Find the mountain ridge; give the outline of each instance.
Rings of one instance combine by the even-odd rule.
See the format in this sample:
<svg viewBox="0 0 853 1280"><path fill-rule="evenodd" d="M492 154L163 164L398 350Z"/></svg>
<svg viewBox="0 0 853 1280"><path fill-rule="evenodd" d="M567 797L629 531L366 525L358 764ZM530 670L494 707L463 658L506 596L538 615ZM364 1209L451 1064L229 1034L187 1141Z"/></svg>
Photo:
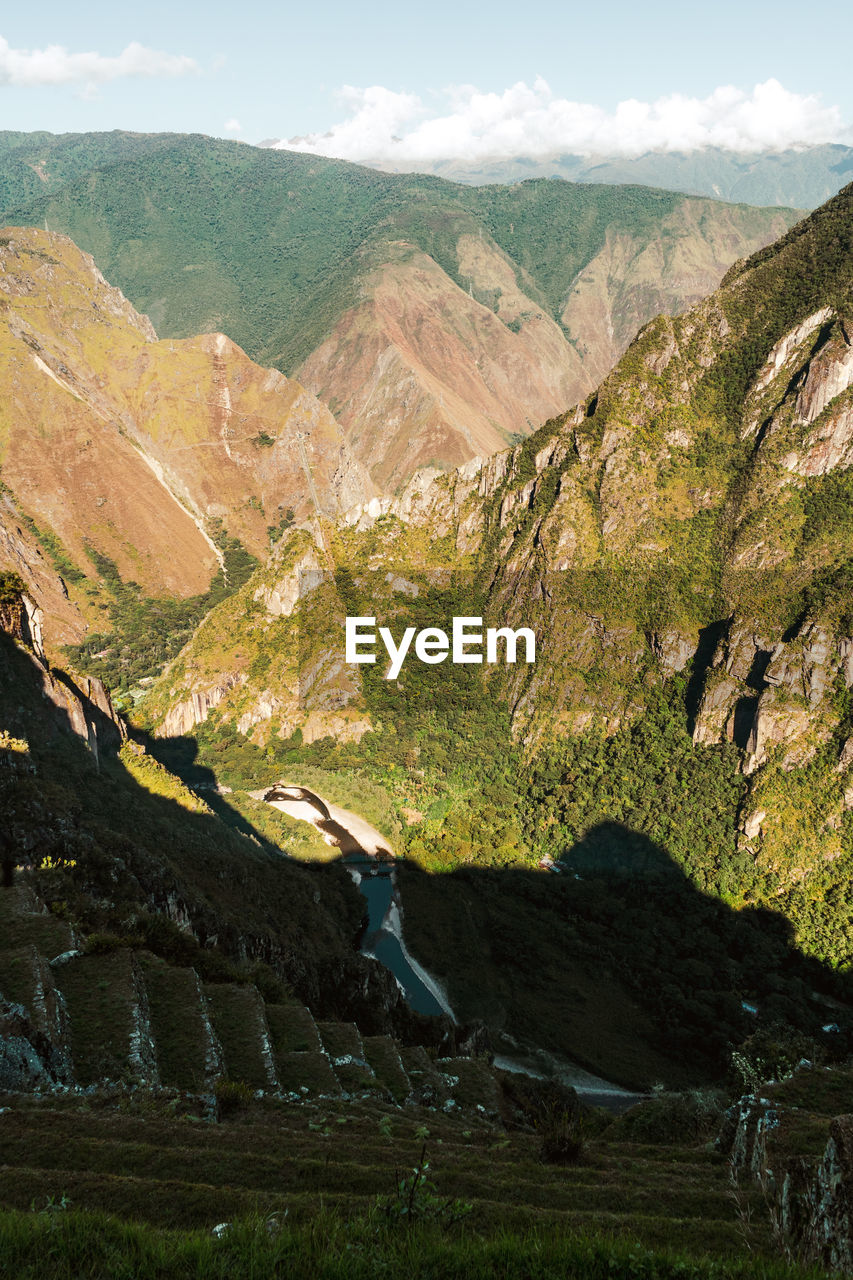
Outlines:
<svg viewBox="0 0 853 1280"><path fill-rule="evenodd" d="M156 723L170 703L239 667L246 677L192 728L206 752L221 741L236 773L270 751L281 763L306 757L335 770L363 766L421 812L446 797L445 817L412 826L408 841L429 863L524 858L613 815L607 801L607 769L625 769L634 741L666 733L678 778L701 767L710 811L697 819L693 837L671 828L691 876L740 900L771 905L788 913L804 945L824 957L848 954L846 927L829 902L845 900L851 845L851 617L846 499L850 484L853 272L853 185L769 248L731 269L719 290L682 317L659 317L645 327L594 395L508 452L449 474L423 473L399 496L356 507L326 537L339 571L332 577L308 545L285 544L225 610L214 611L198 654L191 644L152 690L147 711ZM491 625L531 626L541 638L536 667L493 668L481 693L444 666L439 680L412 662L395 685L371 668L340 665L342 617L366 612L425 625L451 612L482 613ZM481 750L504 788L504 834L492 836L494 817L462 820L466 804L482 814L462 762ZM525 790L510 804L514 771L537 789L534 775L551 778L540 797L542 818L511 828ZM634 813L641 830L660 823L626 773L615 813ZM687 823L690 801L663 757L654 786L674 786ZM565 769L585 799L578 809L559 778ZM336 715L348 726L338 746L329 738ZM667 702L672 723L655 721L658 696ZM269 602L287 596L291 603L285 618ZM505 718L474 730L478 715ZM309 709L314 728L299 745ZM285 687L300 697L276 701Z"/></svg>
<svg viewBox="0 0 853 1280"><path fill-rule="evenodd" d="M776 238L797 216L797 211L728 206L637 186L612 187L536 181L506 188L465 188L431 176L389 175L341 162L196 137L143 140L151 153L124 155L134 140L94 137L97 165L33 199L29 180L20 189L30 201L13 203L15 168L8 175L6 218L55 228L71 235L166 337L185 337L209 330L224 331L255 360L301 378L347 420L360 460L369 464L378 483L402 487L415 468L436 462L445 467L502 445L589 392L640 325L659 310L678 311L713 287L733 260ZM393 467L384 469L372 445L379 420L358 401L365 380L385 387L398 404L399 430L378 448L397 455ZM387 316L383 291L388 284L410 302L426 336L415 359ZM422 298L399 255L401 241L430 259ZM500 383L510 375L533 395L529 410L517 396L510 407ZM467 431L457 387L471 377L472 425ZM372 353L370 363L347 354L364 339ZM472 361L486 360L485 377L471 374ZM472 243L491 256L490 266L471 251ZM102 153L120 156L102 164Z"/></svg>
<svg viewBox="0 0 853 1280"><path fill-rule="evenodd" d="M638 183L723 200L759 205L790 205L813 209L840 191L853 172L853 147L843 143L831 143L755 152L739 152L711 146L694 151L652 151L636 156L592 156L555 153L544 157L523 156L488 159L476 163L437 160L423 163L423 170L454 180L476 185L522 181L533 177L556 178L577 182ZM375 167L391 172L406 171L401 167L379 161Z"/></svg>

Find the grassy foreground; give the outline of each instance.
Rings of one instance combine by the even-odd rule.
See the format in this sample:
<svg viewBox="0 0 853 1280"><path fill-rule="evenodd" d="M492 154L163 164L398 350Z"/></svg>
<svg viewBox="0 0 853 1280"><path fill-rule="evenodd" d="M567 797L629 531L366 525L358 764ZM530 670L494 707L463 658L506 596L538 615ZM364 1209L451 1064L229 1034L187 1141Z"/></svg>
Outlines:
<svg viewBox="0 0 853 1280"><path fill-rule="evenodd" d="M389 1230L374 1213L348 1222L327 1213L300 1227L284 1225L276 1218L249 1218L233 1223L218 1237L208 1232L163 1231L149 1226L125 1223L106 1215L49 1208L36 1213L8 1212L0 1215L0 1275L23 1280L149 1280L283 1277L359 1280L382 1276L428 1277L432 1280L487 1277L523 1277L530 1280L692 1280L735 1280L813 1280L824 1273L751 1258L743 1261L697 1260L603 1237L533 1231L518 1235L501 1233L488 1239L463 1233L451 1238L430 1225Z"/></svg>

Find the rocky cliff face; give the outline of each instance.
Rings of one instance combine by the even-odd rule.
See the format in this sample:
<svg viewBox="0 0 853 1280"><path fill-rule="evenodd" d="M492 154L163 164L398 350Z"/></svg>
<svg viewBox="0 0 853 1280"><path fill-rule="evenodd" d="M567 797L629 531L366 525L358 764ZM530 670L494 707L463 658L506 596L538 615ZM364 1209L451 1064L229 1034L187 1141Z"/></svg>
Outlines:
<svg viewBox="0 0 853 1280"><path fill-rule="evenodd" d="M833 1117L817 1114L808 1117L812 1131L804 1141L804 1106L780 1106L775 1097L752 1095L743 1096L727 1113L716 1146L730 1161L735 1185L756 1183L760 1186L770 1214L776 1242L789 1260L824 1268L834 1274L849 1274L853 1266L853 1117L845 1113ZM833 1081L833 1072L816 1072L808 1061L800 1064L801 1074L815 1073L814 1088L817 1098ZM784 1099L785 1084L767 1091ZM813 1154L791 1154L799 1146ZM844 1087L844 1072L839 1072L838 1086ZM817 1141L821 1143L820 1153L813 1150Z"/></svg>
<svg viewBox="0 0 853 1280"><path fill-rule="evenodd" d="M286 739L298 729L306 743L331 735L341 741L357 741L370 725L361 697L359 674L342 661L345 607L324 557L305 531L289 536L235 596L207 616L191 642L150 691L143 711L158 736L174 737L204 723L215 708L220 722L258 745L266 745L272 735Z"/></svg>
<svg viewBox="0 0 853 1280"><path fill-rule="evenodd" d="M636 715L644 696L635 674L645 670L647 683L667 679L691 663L690 705L696 743L734 742L743 752L743 771L752 781L742 819L741 850L766 872L781 877L780 894L841 855L840 831L850 789L849 723L851 620L848 573L851 358L851 192L849 188L780 243L732 272L721 290L679 319L659 318L641 332L617 367L585 405L510 454L480 511L480 543L496 568L493 600L497 613L542 629L543 655L528 686L519 672L504 681L519 733L533 747L565 726L574 732L595 721L610 729ZM796 293L792 281L810 272L809 286Z"/></svg>
<svg viewBox="0 0 853 1280"><path fill-rule="evenodd" d="M548 640L533 675L517 670L506 678L517 729L532 745L567 725L575 731L596 720L613 729L639 704L633 675L643 663L664 680L693 663L695 741L734 741L746 751L745 772L754 773L781 747L784 766L805 765L831 737L839 719L829 708L838 687L845 687L850 632L835 602L830 609L797 610L803 587L843 555L843 529L823 538L824 508L836 513L837 498L825 498L821 483L846 473L848 398L853 374L844 289L849 289L848 190L780 243L731 273L722 289L681 318L659 317L644 329L595 395L511 451L444 476L432 469L419 472L396 498L357 504L342 517L351 539L337 551L405 574L404 557L421 536L457 557L474 556L493 581L491 603L496 618L539 626ZM820 252L823 269L800 297L791 297L789 277ZM465 244L472 268L484 258L478 246ZM841 227L834 258L821 247Z"/></svg>
<svg viewBox="0 0 853 1280"><path fill-rule="evenodd" d="M605 245L572 282L561 315L562 324L582 359L588 385L578 386L566 405L584 397L597 386L621 357L637 333L653 317L662 313L674 315L693 306L713 291L732 262L732 253L743 258L763 245L745 233L744 211L729 206L724 209L709 201L693 200L683 202L664 220L659 233L653 239L614 230L607 233ZM782 235L789 224L782 214L768 222L766 244Z"/></svg>
<svg viewBox="0 0 853 1280"><path fill-rule="evenodd" d="M28 666L27 677L38 690L44 702L54 709L57 726L81 739L93 756L96 766L103 751L115 753L127 737L126 726L114 710L109 692L97 677L72 678L65 672L52 670L46 659L42 643L42 611L26 592L8 592L0 602L0 632L17 644L20 651L20 661Z"/></svg>

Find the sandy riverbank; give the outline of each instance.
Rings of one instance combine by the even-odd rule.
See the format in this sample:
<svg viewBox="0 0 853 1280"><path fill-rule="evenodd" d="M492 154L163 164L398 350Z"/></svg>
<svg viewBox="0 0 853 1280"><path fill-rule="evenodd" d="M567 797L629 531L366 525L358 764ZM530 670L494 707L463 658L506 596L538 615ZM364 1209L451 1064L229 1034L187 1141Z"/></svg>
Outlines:
<svg viewBox="0 0 853 1280"><path fill-rule="evenodd" d="M272 787L248 793L254 798L265 801L291 817L311 823L321 832L326 843L339 849L343 855L362 854L370 857L393 858L396 854L387 838L360 815L324 800L308 789L279 782Z"/></svg>

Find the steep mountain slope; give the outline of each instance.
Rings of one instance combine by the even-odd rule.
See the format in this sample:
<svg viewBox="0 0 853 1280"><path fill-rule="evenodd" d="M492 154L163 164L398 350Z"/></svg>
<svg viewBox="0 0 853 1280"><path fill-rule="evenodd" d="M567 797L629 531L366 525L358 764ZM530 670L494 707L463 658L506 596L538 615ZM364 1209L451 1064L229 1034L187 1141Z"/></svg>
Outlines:
<svg viewBox="0 0 853 1280"><path fill-rule="evenodd" d="M601 559L612 569L614 585L625 570L643 575L642 590L618 601L624 618L641 631L693 623L684 633L683 660L691 658L700 626L722 622L742 605L765 611L767 624L785 632L820 599L847 591L843 570L848 554L844 525L837 519L835 488L846 485L849 387L853 378L849 349L851 292L851 187L773 246L731 270L719 291L681 319L660 318L645 329L587 405L507 458L505 475L486 516L488 538L511 581L545 581L556 570L581 569Z"/></svg>
<svg viewBox="0 0 853 1280"><path fill-rule="evenodd" d="M412 1028L420 1020L405 1007L393 979L381 966L358 955L351 942L361 923L359 899L346 872L332 864L304 870L222 803L215 810L161 767L138 743L125 741L101 687L77 683L64 671L49 672L8 616L0 616L0 800L4 817L2 856L35 873L40 904L55 904L52 916L41 915L40 944L48 948L69 932L67 920L79 931L73 945L89 934L110 935L119 947L132 940L180 965L193 966L204 981L256 981L278 1000L288 985L318 1016L358 1018L369 1033ZM104 1013L104 1036L120 1036L123 1020L114 1009ZM104 1049L89 1025L93 1054Z"/></svg>
<svg viewBox="0 0 853 1280"><path fill-rule="evenodd" d="M534 426L590 392L623 352L640 325L656 312L678 310L707 295L744 244L744 211L696 200L679 202L658 220L657 234L608 226L602 247L573 277L527 259L523 273L512 259L514 225L496 199L487 216L495 239L464 232L456 242L457 277L468 284L468 297L429 256L404 243L383 246L382 263L361 277L362 301L341 316L332 333L298 369L298 377L331 407L347 430L349 442L383 487L398 488L419 466L456 464L498 451L512 434L528 434ZM771 237L782 232L786 222L780 216L765 223ZM538 291L531 284L538 274L547 305L537 303Z"/></svg>
<svg viewBox="0 0 853 1280"><path fill-rule="evenodd" d="M731 271L718 292L682 318L653 321L584 408L514 452L486 510L483 543L496 570L491 607L498 616L535 626L544 640L537 671L495 676L512 706L516 729L532 747L599 724L612 735L603 760L590 769L581 746L561 748L541 775L541 834L561 828L577 836L592 819L617 815L661 832L667 828L632 784L610 802L594 792L631 752L632 730L662 680L697 744L733 744L750 786L729 810L732 831L714 853L710 827L697 829L692 876L740 900L770 904L794 922L800 945L835 963L847 963L851 946L849 870L851 858L851 597L849 521L853 276L853 188L849 187L775 245ZM574 797L561 796L554 780L579 769L587 776ZM691 753L668 747L674 781L689 764ZM670 775L665 757L655 767L658 790ZM636 738L656 754L660 731Z"/></svg>
<svg viewBox="0 0 853 1280"><path fill-rule="evenodd" d="M0 373L6 393L0 409L0 474L2 478L2 566L22 574L45 614L46 638L51 642L77 640L99 615L98 579L137 583L147 596L191 597L206 593L217 570L228 574L227 554L241 546L257 557L292 522L315 518L315 506L330 515L373 493L367 474L351 457L333 418L311 394L276 371L258 368L224 335L159 343L149 321L104 281L91 259L61 235L9 227L0 237Z"/></svg>
<svg viewBox="0 0 853 1280"><path fill-rule="evenodd" d="M347 433L348 442L383 488L395 489L420 467L458 465L475 455L486 456L503 449L513 433L525 433L589 387L583 363L555 321L518 288L512 263L497 247L469 234L459 239L459 259L481 291L491 289L499 295L494 312L464 291L426 254L403 242L387 247L385 262L363 278L364 300L344 313L329 336L298 369L298 377L333 409Z"/></svg>
<svg viewBox="0 0 853 1280"><path fill-rule="evenodd" d="M500 446L587 393L629 341L635 327L660 310L677 312L715 286L728 264L778 236L795 219L794 211L732 208L647 189L532 182L509 188L465 188L432 177L389 175L340 162L188 136L145 154L100 166L35 200L23 194L7 217L66 231L167 337L221 329L256 359L297 376L342 416L357 455L383 484L403 485L414 468L434 461L445 467Z"/></svg>

